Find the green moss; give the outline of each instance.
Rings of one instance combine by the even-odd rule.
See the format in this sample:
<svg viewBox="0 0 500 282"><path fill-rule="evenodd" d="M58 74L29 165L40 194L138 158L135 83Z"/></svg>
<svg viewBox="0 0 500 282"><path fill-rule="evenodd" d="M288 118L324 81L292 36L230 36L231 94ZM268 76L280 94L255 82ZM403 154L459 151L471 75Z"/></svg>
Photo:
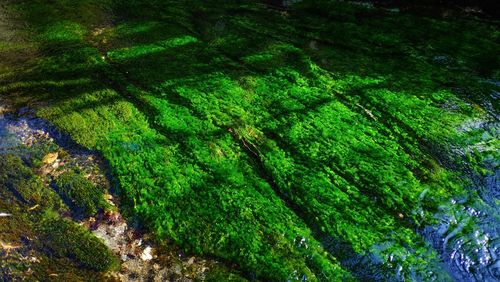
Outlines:
<svg viewBox="0 0 500 282"><path fill-rule="evenodd" d="M18 157L10 154L0 156L0 212L11 214L11 216L0 218L0 241L4 244L12 245L18 247L9 251L0 248L0 277L18 280L24 279L42 281L53 279L60 281L91 280L102 281L106 277L100 272L115 267L116 263L114 258L103 244L87 230L73 222L59 218L56 212L66 212L67 208L55 192L42 182L42 178L34 173L34 169L28 166ZM33 258L38 258L38 263L26 259L27 252ZM29 152L30 148L24 148L23 152ZM58 277L50 276L57 273ZM41 213L44 209L47 213Z"/></svg>
<svg viewBox="0 0 500 282"><path fill-rule="evenodd" d="M141 56L152 55L156 53L162 52L170 48L180 47L184 45L192 43L196 43L198 40L191 36L184 36L160 41L145 45L129 47L112 51L107 54L111 60L123 60L135 58Z"/></svg>
<svg viewBox="0 0 500 282"><path fill-rule="evenodd" d="M105 206L105 202L103 197L104 191L95 185L81 174L73 171L69 171L60 175L56 180L57 190L61 195L64 198L68 199L72 205L74 205L77 209L82 211L87 216L91 216L96 214L98 210Z"/></svg>
<svg viewBox="0 0 500 282"><path fill-rule="evenodd" d="M221 266L217 266L210 269L206 277L205 276L205 281L209 282L228 281L237 282L241 282L248 281L248 279L243 278L241 275L237 274L226 268Z"/></svg>
<svg viewBox="0 0 500 282"><path fill-rule="evenodd" d="M42 181L18 156L9 154L1 156L0 160L0 186L13 194L10 197L14 196L19 201L24 204L32 206L38 205L57 210L66 210L65 206L55 192L45 185Z"/></svg>
<svg viewBox="0 0 500 282"><path fill-rule="evenodd" d="M61 257L68 257L75 260L78 263L87 268L98 271L104 271L116 269L118 265L116 258L100 240L83 227L67 219L61 218L57 215L46 211L38 225L37 229L40 234L40 243L49 248L54 255Z"/></svg>
<svg viewBox="0 0 500 282"><path fill-rule="evenodd" d="M41 40L54 42L61 41L77 41L82 39L85 34L85 29L80 25L74 22L68 21L62 21L47 28L47 29L44 33L40 35Z"/></svg>
<svg viewBox="0 0 500 282"><path fill-rule="evenodd" d="M451 153L454 145L475 143L481 134L460 132L455 129L466 120L484 116L493 86L480 82L498 73L496 60L483 64L498 48L498 35L493 25L460 19L440 20L365 8L338 1L303 1L286 12L280 13L249 1L235 3L228 1L150 1L109 1L99 5L90 0L71 5L59 2L44 6L24 4L24 8L37 15L33 32L49 31L55 35L37 43L44 50L62 50L63 55L48 52L32 62L36 67L20 74L22 84L5 87L4 92L15 89L34 100L48 102L38 108L38 115L49 120L84 146L99 150L109 161L130 214L135 213L161 238L169 238L189 251L214 256L237 263L243 270L265 280L315 280L332 281L351 278L350 274L339 266L338 258L346 258L344 251L322 246L319 240L325 237L344 243L358 255L374 256L390 274L400 267L404 278L448 280L435 252L415 230L423 224L432 224L432 212L455 195L464 193L467 181L441 163L457 164L463 161ZM115 26L109 25L99 34L89 33L110 9L111 15L128 19ZM92 210L97 201L89 186L80 195L67 196ZM99 10L93 18L81 19L77 13L89 6ZM67 33L68 26L78 26L77 34ZM48 79L59 83L35 84ZM60 42L67 36L72 42ZM493 149L498 144L487 141ZM54 11L65 11L55 16Z"/></svg>

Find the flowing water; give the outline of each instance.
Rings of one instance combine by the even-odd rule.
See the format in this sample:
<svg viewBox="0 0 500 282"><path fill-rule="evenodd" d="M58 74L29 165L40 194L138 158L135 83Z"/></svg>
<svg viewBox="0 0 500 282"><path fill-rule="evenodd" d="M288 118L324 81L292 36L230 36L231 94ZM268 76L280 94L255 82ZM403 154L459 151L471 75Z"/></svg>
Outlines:
<svg viewBox="0 0 500 282"><path fill-rule="evenodd" d="M470 190L476 192L470 194L474 196L458 196L447 204L441 206L440 210L435 216L438 220L438 224L424 228L421 232L439 252L446 265L447 269L452 276L459 281L500 281L500 275L500 189L499 180L500 172L498 159L490 158L485 160L483 167L490 171L486 176L469 175L473 180L473 184ZM497 150L486 145L493 140L498 140L499 136L500 125L497 120L488 122L481 121L469 122L463 125L459 130L468 131L480 129L484 131L481 142L472 146L480 150ZM458 148L454 151L458 154L470 148Z"/></svg>

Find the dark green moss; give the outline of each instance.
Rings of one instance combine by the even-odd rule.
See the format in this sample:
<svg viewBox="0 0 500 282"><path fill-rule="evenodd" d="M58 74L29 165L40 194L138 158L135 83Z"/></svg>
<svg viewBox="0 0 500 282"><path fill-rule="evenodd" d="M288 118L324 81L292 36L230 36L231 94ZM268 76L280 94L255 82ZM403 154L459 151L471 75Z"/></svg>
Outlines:
<svg viewBox="0 0 500 282"><path fill-rule="evenodd" d="M216 267L210 269L207 276L205 277L205 281L210 282L228 281L237 282L243 282L248 281L250 280L246 279L240 275L224 267L220 266L216 266Z"/></svg>
<svg viewBox="0 0 500 282"><path fill-rule="evenodd" d="M68 171L60 175L56 180L57 190L62 197L66 199L78 210L82 212L87 216L91 216L96 214L98 210L106 206L103 196L104 194L104 190L96 186L81 174L73 171Z"/></svg>
<svg viewBox="0 0 500 282"><path fill-rule="evenodd" d="M35 174L33 169L26 165L18 156L9 154L0 156L0 212L12 215L0 218L0 240L2 244L16 246L11 250L0 249L0 279L5 278L9 280L28 280L45 281L49 280L64 281L102 281L107 279L101 272L115 267L116 263L115 259L110 252L97 238L80 226L73 222L59 218L56 212L66 212L67 208L57 194L42 181L41 177ZM34 262L26 259L27 253L32 258L38 260ZM23 153L30 150L24 148Z"/></svg>
<svg viewBox="0 0 500 282"><path fill-rule="evenodd" d="M61 200L54 191L45 185L40 178L33 171L33 170L24 163L19 156L8 154L6 155L2 155L0 159L0 186L10 191L15 198L23 204L31 206L38 205L42 207L51 208L57 210L64 210L65 207Z"/></svg>
<svg viewBox="0 0 500 282"><path fill-rule="evenodd" d="M83 227L67 219L61 218L57 215L46 211L38 225L37 229L40 235L40 243L49 248L54 255L61 257L67 257L73 259L79 264L87 268L98 271L104 271L116 269L118 265L117 259L101 241L91 233Z"/></svg>

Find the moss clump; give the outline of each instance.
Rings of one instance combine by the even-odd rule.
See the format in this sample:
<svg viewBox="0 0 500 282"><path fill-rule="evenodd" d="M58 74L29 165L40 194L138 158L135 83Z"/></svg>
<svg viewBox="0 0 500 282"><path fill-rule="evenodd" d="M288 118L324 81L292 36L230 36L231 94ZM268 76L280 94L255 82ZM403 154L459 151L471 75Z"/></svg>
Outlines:
<svg viewBox="0 0 500 282"><path fill-rule="evenodd" d="M15 281L19 280L38 281L46 281L56 279L60 281L105 281L104 271L114 266L114 258L101 242L89 232L75 223L58 217L57 212L65 212L67 208L61 199L51 188L44 184L43 178L34 173L34 168L29 166L20 157L10 154L0 156L0 211L12 215L0 219L0 242L6 246L11 246L15 248L10 250L0 247L0 281ZM37 257L38 261L27 260L26 254L33 258ZM50 276L52 274L58 274L57 278ZM54 255L57 248L59 255ZM28 238L36 238L33 242Z"/></svg>
<svg viewBox="0 0 500 282"><path fill-rule="evenodd" d="M73 171L69 171L62 174L56 179L56 183L59 193L70 202L77 210L81 211L84 215L89 216L96 214L100 207L104 207L105 203L103 197L103 191L96 186L90 181L84 177L81 173L77 173Z"/></svg>
<svg viewBox="0 0 500 282"><path fill-rule="evenodd" d="M39 224L38 229L40 236L40 242L46 247L55 255L61 257L68 257L85 267L97 271L105 271L115 269L118 264L117 260L107 247L96 237L92 235L89 231L75 223L67 219L61 218L57 215L50 212L46 212Z"/></svg>
<svg viewBox="0 0 500 282"><path fill-rule="evenodd" d="M54 191L45 186L40 178L27 166L23 162L20 157L12 155L5 155L0 158L0 187L6 188L9 191L17 198L17 200L27 205L39 205L48 208L52 208L56 210L60 210L65 208L63 203Z"/></svg>

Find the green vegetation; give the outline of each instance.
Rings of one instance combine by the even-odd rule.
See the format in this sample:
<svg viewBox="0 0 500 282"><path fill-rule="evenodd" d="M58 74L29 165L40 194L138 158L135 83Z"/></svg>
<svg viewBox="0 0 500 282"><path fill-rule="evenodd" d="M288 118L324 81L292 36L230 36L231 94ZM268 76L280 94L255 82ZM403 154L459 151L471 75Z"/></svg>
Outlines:
<svg viewBox="0 0 500 282"><path fill-rule="evenodd" d="M118 266L117 260L105 245L85 228L67 219L60 218L57 214L45 213L39 224L40 242L51 250L54 255L74 258L77 262L85 267L98 271L104 271L112 269Z"/></svg>
<svg viewBox="0 0 500 282"><path fill-rule="evenodd" d="M60 217L57 213L64 213L69 210L54 191L35 173L36 168L28 166L19 157L12 154L1 155L0 162L0 211L11 216L4 218L0 218L0 278L16 280L30 279L40 281L51 279L58 281L68 281L89 280L104 281L106 277L103 272L115 268L117 264L116 260L102 242L81 226L74 222ZM29 151L29 148L18 148L24 152ZM51 251L48 255L45 251L48 247ZM9 250L9 246L14 249Z"/></svg>
<svg viewBox="0 0 500 282"><path fill-rule="evenodd" d="M96 214L99 208L106 205L103 197L104 191L95 186L80 173L76 173L71 171L62 174L57 178L56 183L59 193L65 198L66 198L86 215L91 216Z"/></svg>
<svg viewBox="0 0 500 282"><path fill-rule="evenodd" d="M0 76L9 82L0 87L0 93L37 106L37 115L50 121L82 145L100 151L108 160L130 214L137 214L160 239L169 238L188 251L233 262L251 276L269 281L304 280L336 281L353 279L356 275L338 263L352 255L336 246L344 244L357 255L373 255L382 268L406 278L448 280L436 253L415 230L432 222L432 213L452 196L464 193L469 180L459 176L465 159L451 153L454 146L466 146L474 142L473 133L455 130L466 120L484 117L498 109L489 94L500 89L486 79L499 80L499 33L493 25L465 19L442 20L388 12L335 1L305 1L282 13L252 1L87 1L70 2L66 1L30 1L12 6L31 24L25 48L36 48L40 55L28 58L21 66L4 69ZM72 189L66 180L60 190L90 214L99 201L94 187ZM74 241L61 235L72 229L65 220L48 221L47 225L61 231L53 246L60 247ZM62 255L74 256L86 266L95 267L84 251L72 248ZM498 150L470 152L471 160L498 156ZM112 265L105 251L100 258L106 266ZM498 139L489 145L498 149Z"/></svg>
<svg viewBox="0 0 500 282"><path fill-rule="evenodd" d="M19 157L12 155L1 156L0 161L0 167L2 168L0 171L0 187L5 190L4 192L9 192L13 194L16 200L26 205L33 206L37 204L40 204L48 208L52 208L56 210L65 210L66 207L53 190L47 188L41 180ZM11 197L5 197L6 201Z"/></svg>

